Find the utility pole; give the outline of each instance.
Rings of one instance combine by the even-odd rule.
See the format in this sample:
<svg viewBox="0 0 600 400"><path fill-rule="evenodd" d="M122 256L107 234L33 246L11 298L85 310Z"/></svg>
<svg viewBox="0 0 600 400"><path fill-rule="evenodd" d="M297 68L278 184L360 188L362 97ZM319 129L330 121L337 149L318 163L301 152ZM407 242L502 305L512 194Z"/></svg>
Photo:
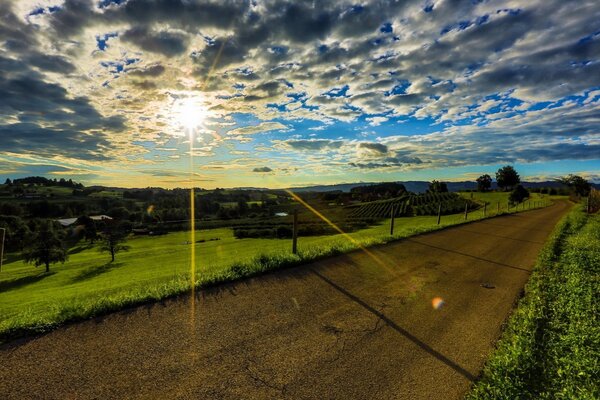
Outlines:
<svg viewBox="0 0 600 400"><path fill-rule="evenodd" d="M4 251L4 244L6 232L6 228L0 228L2 231L2 238L0 254L0 271L1 273L3 263Z"/></svg>
<svg viewBox="0 0 600 400"><path fill-rule="evenodd" d="M391 210L391 215L390 232L390 236L393 236L394 232L395 213L395 207L396 206L392 205Z"/></svg>
<svg viewBox="0 0 600 400"><path fill-rule="evenodd" d="M298 210L294 208L293 217L293 234L292 241L293 239L292 246L292 252L293 254L297 254L297 243L298 223Z"/></svg>

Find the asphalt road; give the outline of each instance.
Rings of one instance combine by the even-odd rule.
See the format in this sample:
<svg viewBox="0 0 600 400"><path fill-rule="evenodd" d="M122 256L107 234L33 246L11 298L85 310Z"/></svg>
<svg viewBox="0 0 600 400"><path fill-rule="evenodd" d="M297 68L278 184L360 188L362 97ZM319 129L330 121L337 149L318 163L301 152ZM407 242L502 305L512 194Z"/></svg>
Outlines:
<svg viewBox="0 0 600 400"><path fill-rule="evenodd" d="M570 205L560 201L549 208L491 219L416 237L371 249L376 259L361 251L198 293L192 313L190 297L140 307L66 327L35 339L12 342L0 348L0 399L382 399L459 399L466 393L491 352L505 320L524 285L538 253L551 230ZM432 308L432 298L441 297L445 304L439 309Z"/></svg>

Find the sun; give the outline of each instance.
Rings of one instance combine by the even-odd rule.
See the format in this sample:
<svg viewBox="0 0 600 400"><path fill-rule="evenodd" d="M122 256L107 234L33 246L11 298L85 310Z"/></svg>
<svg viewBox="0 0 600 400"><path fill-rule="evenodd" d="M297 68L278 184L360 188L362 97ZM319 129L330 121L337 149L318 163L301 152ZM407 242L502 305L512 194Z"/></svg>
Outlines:
<svg viewBox="0 0 600 400"><path fill-rule="evenodd" d="M198 97L187 97L176 100L173 106L173 114L174 119L180 126L188 131L192 131L199 127L204 123L206 116L206 109L203 104L202 99Z"/></svg>

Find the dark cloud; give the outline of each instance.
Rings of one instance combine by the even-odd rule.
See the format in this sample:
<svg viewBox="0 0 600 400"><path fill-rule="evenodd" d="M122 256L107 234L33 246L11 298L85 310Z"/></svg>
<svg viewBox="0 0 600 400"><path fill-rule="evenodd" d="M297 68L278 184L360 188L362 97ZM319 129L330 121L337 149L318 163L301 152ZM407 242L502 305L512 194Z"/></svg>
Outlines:
<svg viewBox="0 0 600 400"><path fill-rule="evenodd" d="M318 139L313 139L311 140L289 140L282 142L285 146L291 149L299 151L317 151L337 149L341 147L345 143L340 140Z"/></svg>
<svg viewBox="0 0 600 400"><path fill-rule="evenodd" d="M266 166L262 167L257 167L252 170L252 172L259 173L268 173L273 171L272 169Z"/></svg>
<svg viewBox="0 0 600 400"><path fill-rule="evenodd" d="M358 147L361 148L370 150L374 152L383 154L387 154L388 150L388 148L386 145L379 143L361 142L363 143L359 143Z"/></svg>
<svg viewBox="0 0 600 400"><path fill-rule="evenodd" d="M165 71L165 67L159 64L155 64L142 68L138 68L128 69L127 72L129 76L142 77L150 77L155 78L161 76Z"/></svg>
<svg viewBox="0 0 600 400"><path fill-rule="evenodd" d="M165 31L151 31L143 27L136 27L126 31L119 36L122 41L133 43L142 49L150 52L159 53L169 57L178 55L184 53L187 49L188 37L180 33Z"/></svg>
<svg viewBox="0 0 600 400"><path fill-rule="evenodd" d="M24 154L34 154L39 156L52 158L57 155L65 156L79 159L101 161L111 159L106 153L112 147L107 137L99 131L92 134L86 134L74 129L47 128L33 123L16 123L12 124L0 125L0 140L2 144L2 151Z"/></svg>

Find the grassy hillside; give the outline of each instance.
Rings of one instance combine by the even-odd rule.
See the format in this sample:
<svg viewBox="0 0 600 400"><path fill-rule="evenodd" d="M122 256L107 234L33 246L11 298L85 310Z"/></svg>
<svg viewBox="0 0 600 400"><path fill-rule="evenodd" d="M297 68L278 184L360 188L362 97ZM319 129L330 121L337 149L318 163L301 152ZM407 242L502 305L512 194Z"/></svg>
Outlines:
<svg viewBox="0 0 600 400"><path fill-rule="evenodd" d="M164 298L189 290L190 284L189 270L190 248L188 232L175 232L164 236L136 237L129 240L131 251L118 254L115 262L111 264L108 254L99 253L97 247L81 244L71 249L68 262L54 265L48 275L17 259L5 264L0 275L0 339L20 335L24 333L45 331L63 322L88 317L142 302ZM277 268L296 265L322 257L356 249L359 245L366 246L412 235L464 222L462 213L442 217L442 223L438 226L436 216L423 216L397 219L394 237L389 236L389 222L351 233L347 237L340 234L325 236L300 237L298 245L299 255L291 255L291 239L235 239L230 228L201 230L196 233L197 281L199 286L236 279ZM481 209L469 215L469 221L484 217Z"/></svg>
<svg viewBox="0 0 600 400"><path fill-rule="evenodd" d="M600 215L587 217L579 207L565 217L556 229L554 235L541 254L536 267L526 287L526 294L511 317L495 352L488 362L481 378L475 385L467 399L514 399L518 398L553 399L600 399L600 331L600 308L597 301L600 272Z"/></svg>

